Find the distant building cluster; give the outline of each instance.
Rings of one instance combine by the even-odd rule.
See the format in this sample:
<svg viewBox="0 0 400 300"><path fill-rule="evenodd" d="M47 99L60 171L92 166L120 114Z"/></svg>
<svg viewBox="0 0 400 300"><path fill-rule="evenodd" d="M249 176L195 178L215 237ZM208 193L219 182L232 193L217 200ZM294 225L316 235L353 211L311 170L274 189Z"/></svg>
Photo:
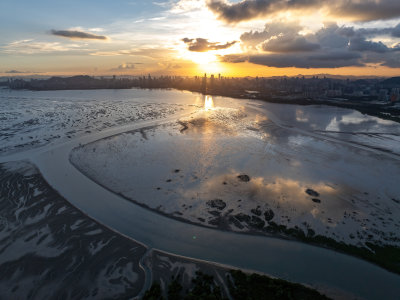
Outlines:
<svg viewBox="0 0 400 300"><path fill-rule="evenodd" d="M400 103L400 77L395 77L383 80L379 79L359 79L355 80L330 78L317 76L309 77L279 77L275 78L249 77L239 78L205 74L201 76L188 77L176 76L166 76L152 77L151 75L134 77L119 77L115 76L107 77L76 76L72 77L54 77L42 80L34 79L29 80L17 79L9 79L5 84L14 89L48 90L67 89L119 89L136 87L145 88L173 88L194 91L203 93L243 98L294 100L301 99L347 101L377 101L390 104Z"/></svg>

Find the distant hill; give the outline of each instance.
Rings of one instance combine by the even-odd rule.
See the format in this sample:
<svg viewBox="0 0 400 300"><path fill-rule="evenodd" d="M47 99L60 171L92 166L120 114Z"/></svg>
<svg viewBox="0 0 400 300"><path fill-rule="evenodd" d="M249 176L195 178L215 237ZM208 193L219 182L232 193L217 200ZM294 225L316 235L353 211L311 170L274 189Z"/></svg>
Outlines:
<svg viewBox="0 0 400 300"><path fill-rule="evenodd" d="M381 82L382 84L387 85L399 85L400 87L400 77L391 77L393 78L389 78Z"/></svg>
<svg viewBox="0 0 400 300"><path fill-rule="evenodd" d="M102 78L100 79L85 75L77 75L79 76L67 77L52 77L48 79L41 80L37 79L31 79L30 81L26 81L21 79L17 79L13 80L9 83L9 87L13 89L47 90L69 90L92 89L121 89L132 88L133 84L130 80L126 79L118 78L120 79L112 78Z"/></svg>

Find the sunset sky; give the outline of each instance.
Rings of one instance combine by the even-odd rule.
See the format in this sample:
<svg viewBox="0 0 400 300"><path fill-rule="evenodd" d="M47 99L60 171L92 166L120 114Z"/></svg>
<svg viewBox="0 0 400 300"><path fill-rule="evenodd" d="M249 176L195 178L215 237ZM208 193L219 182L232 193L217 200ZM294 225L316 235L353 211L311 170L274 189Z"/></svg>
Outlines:
<svg viewBox="0 0 400 300"><path fill-rule="evenodd" d="M44 0L0 0L0 76L37 74L50 75L71 75L79 74L102 75L120 74L139 75L145 74L160 75L200 75L204 73L220 73L226 76L268 76L320 74L400 76L400 0L247 0L241 1L209 0L163 0L147 1L125 0L114 1L98 0L72 0L68 1Z"/></svg>

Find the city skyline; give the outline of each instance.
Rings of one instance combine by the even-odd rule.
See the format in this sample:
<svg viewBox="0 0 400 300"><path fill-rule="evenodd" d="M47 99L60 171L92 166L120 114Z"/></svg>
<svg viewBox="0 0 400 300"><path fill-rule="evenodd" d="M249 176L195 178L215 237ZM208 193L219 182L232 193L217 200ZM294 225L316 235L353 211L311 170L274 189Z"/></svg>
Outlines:
<svg viewBox="0 0 400 300"><path fill-rule="evenodd" d="M116 4L105 1L38 1L34 2L24 1L15 2L7 0L0 3L0 76L43 74L41 75L69 75L78 74L101 75L140 75L150 73L154 75L199 75L205 72L230 76L287 76L321 74L367 76L394 76L400 74L400 5L393 0L369 1L280 1L267 0L223 1L192 0L160 1L120 1Z"/></svg>

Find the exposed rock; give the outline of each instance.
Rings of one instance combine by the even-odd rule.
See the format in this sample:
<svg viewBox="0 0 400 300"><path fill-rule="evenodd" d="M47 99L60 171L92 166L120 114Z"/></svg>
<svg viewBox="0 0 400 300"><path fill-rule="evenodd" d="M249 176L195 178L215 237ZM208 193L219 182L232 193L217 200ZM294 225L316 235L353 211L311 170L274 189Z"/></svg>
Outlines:
<svg viewBox="0 0 400 300"><path fill-rule="evenodd" d="M256 214L254 215L260 216L262 214L262 210L261 212L260 207L258 207L254 209L251 209L251 213Z"/></svg>
<svg viewBox="0 0 400 300"><path fill-rule="evenodd" d="M220 217L218 217L216 218L209 221L208 220L208 224L212 225L217 226L221 225L222 221Z"/></svg>
<svg viewBox="0 0 400 300"><path fill-rule="evenodd" d="M304 191L309 195L314 197L318 197L319 195L320 194L316 191L312 189L309 188Z"/></svg>
<svg viewBox="0 0 400 300"><path fill-rule="evenodd" d="M265 221L264 221L260 218L256 216L252 216L250 221L248 223L249 226L259 229L263 228L265 224Z"/></svg>
<svg viewBox="0 0 400 300"><path fill-rule="evenodd" d="M321 200L317 198L312 198L312 201L316 203L321 203Z"/></svg>
<svg viewBox="0 0 400 300"><path fill-rule="evenodd" d="M216 199L212 200L208 200L206 204L211 207L214 208L218 208L216 209L222 210L226 207L226 203L223 200L219 199Z"/></svg>
<svg viewBox="0 0 400 300"><path fill-rule="evenodd" d="M221 212L214 210L213 211L209 211L208 213L214 216L220 216L221 214Z"/></svg>
<svg viewBox="0 0 400 300"><path fill-rule="evenodd" d="M264 212L264 216L266 221L271 221L274 217L274 212L270 209Z"/></svg>
<svg viewBox="0 0 400 300"><path fill-rule="evenodd" d="M240 181L244 182L248 182L250 181L250 177L249 176L245 174L240 174L242 175L238 175L237 177Z"/></svg>
<svg viewBox="0 0 400 300"><path fill-rule="evenodd" d="M235 217L235 218L241 222L249 222L251 218L249 218L251 217L247 215L242 213L238 213L240 214L236 214Z"/></svg>
<svg viewBox="0 0 400 300"><path fill-rule="evenodd" d="M229 223L234 224L234 226L240 229L243 229L244 227L239 221L238 219L232 216L230 216L229 219Z"/></svg>

